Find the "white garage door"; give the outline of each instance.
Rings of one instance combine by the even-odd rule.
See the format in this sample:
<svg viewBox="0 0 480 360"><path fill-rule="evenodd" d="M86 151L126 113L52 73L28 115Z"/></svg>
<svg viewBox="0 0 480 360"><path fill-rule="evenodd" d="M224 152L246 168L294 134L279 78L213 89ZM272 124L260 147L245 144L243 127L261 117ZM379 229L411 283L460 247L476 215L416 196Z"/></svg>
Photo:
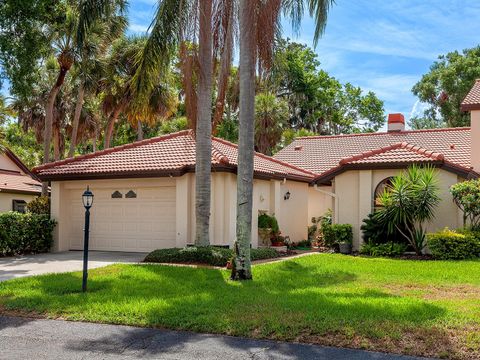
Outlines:
<svg viewBox="0 0 480 360"><path fill-rule="evenodd" d="M176 195L175 186L161 186L163 187L116 188L98 189L92 188L94 195L94 202L91 212L90 250L114 251L147 252L157 249L175 247L176 223L175 218L176 214L175 203ZM84 209L81 200L81 192L74 190L70 190L70 209L71 222L69 228L70 248L74 250L83 250Z"/></svg>

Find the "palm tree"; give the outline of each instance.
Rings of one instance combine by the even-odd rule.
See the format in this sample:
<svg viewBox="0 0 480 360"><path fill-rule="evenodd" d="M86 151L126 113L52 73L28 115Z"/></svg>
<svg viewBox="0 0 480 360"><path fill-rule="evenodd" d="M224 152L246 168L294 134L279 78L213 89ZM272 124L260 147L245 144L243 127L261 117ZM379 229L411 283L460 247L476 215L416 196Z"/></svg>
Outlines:
<svg viewBox="0 0 480 360"><path fill-rule="evenodd" d="M379 197L379 202L382 207L377 214L383 223L388 224L388 229L391 234L397 231L408 240L418 255L420 255L425 245L426 233L424 223L431 221L434 217L434 211L440 202L438 181L436 170L432 167L421 168L414 165L406 171L392 179L391 184Z"/></svg>
<svg viewBox="0 0 480 360"><path fill-rule="evenodd" d="M256 95L255 102L255 146L257 151L271 156L275 146L280 142L284 128L288 121L289 115L288 103L285 99L278 98L272 93L267 92Z"/></svg>
<svg viewBox="0 0 480 360"><path fill-rule="evenodd" d="M145 37L132 37L130 38L121 38L113 43L110 55L106 61L106 74L101 83L103 95L102 106L103 112L107 118L107 123L104 136L104 148L109 148L116 123L122 114L126 117L129 122L141 132L141 123L143 122L151 124L158 119L170 117L176 107L175 93L169 83L171 76L164 71L152 71L148 76L152 86L147 92L141 94L133 90L131 85L137 70L138 64L136 60L144 47L147 40Z"/></svg>
<svg viewBox="0 0 480 360"><path fill-rule="evenodd" d="M92 27L87 38L82 43L82 48L77 50L79 59L76 65L77 70L75 75L78 80L77 98L74 115L72 122L72 129L70 147L68 157L73 157L77 143L78 132L80 119L85 96L85 93L92 94L97 90L100 79L103 75L104 69L101 61L113 41L123 34L126 28L127 22L126 18L122 12L114 15L102 22L97 21Z"/></svg>
<svg viewBox="0 0 480 360"><path fill-rule="evenodd" d="M252 279L250 256L252 212L254 146L254 114L255 92L255 70L258 62L260 68L268 68L272 53L274 36L278 33L281 11L291 18L293 26L298 29L304 10L304 0L256 0L254 1L240 1L239 16L240 30L240 56L239 60L240 74L239 137L237 183L237 239L235 245L235 257L231 278L235 280ZM315 17L316 25L314 41L316 44L325 27L329 8L334 0L307 0L310 14Z"/></svg>

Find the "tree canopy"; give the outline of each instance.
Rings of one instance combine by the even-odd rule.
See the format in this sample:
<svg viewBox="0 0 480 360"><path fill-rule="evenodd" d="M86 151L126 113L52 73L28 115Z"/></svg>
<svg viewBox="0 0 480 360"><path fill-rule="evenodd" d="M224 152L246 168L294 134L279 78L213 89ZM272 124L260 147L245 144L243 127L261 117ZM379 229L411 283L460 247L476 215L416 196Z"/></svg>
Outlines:
<svg viewBox="0 0 480 360"><path fill-rule="evenodd" d="M469 126L470 122L470 115L460 110L461 103L475 82L476 79L480 77L480 46L469 49L466 49L461 52L456 51L440 56L437 61L433 63L428 73L422 76L421 80L415 84L412 90L413 94L418 96L419 100L427 104L428 106L423 115L415 118L411 122L412 128L454 127Z"/></svg>

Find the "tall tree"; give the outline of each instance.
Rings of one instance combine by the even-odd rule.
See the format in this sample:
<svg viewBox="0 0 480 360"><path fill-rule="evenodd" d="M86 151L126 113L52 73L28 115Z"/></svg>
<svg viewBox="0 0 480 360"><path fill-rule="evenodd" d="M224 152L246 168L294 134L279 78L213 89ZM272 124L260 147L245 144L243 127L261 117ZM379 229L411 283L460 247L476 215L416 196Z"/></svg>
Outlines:
<svg viewBox="0 0 480 360"><path fill-rule="evenodd" d="M468 126L470 122L469 114L461 111L460 108L461 103L472 86L476 79L480 77L480 46L463 50L463 52L454 51L444 55L439 56L438 60L430 67L430 71L422 77L420 81L414 85L412 91L414 95L418 96L419 100L427 104L428 107L419 119L418 117L414 123L417 127L444 126L453 127L464 126Z"/></svg>
<svg viewBox="0 0 480 360"><path fill-rule="evenodd" d="M212 103L211 105L212 94L212 0L202 0L199 6L199 54L198 59L199 69L198 92L196 136L196 164L195 168L196 180L196 227L195 244L202 246L210 245L209 232L211 180L211 167L212 141L211 137L212 129Z"/></svg>
<svg viewBox="0 0 480 360"><path fill-rule="evenodd" d="M267 155L271 155L276 146L280 142L283 131L288 122L288 106L287 102L271 93L259 93L255 99L255 146L256 150Z"/></svg>
<svg viewBox="0 0 480 360"><path fill-rule="evenodd" d="M254 1L241 1L239 7L240 41L240 55L239 59L240 77L239 134L237 184L237 224L234 265L231 276L232 280L247 280L252 278L250 256L252 213L254 146L255 71L257 63L268 70L273 51L273 41L280 28L279 23L282 7L284 12L291 18L294 27L298 27L303 11L304 1L256 0ZM309 12L315 18L316 26L314 41L317 42L325 27L328 10L333 0L308 0Z"/></svg>

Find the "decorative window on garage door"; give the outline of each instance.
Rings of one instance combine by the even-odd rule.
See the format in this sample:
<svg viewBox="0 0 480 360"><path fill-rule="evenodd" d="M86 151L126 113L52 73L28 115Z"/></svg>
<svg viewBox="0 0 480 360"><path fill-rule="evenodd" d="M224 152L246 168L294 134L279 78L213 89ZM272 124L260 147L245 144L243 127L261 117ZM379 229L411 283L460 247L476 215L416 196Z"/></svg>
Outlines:
<svg viewBox="0 0 480 360"><path fill-rule="evenodd" d="M114 191L111 196L112 199L116 199L121 198L123 197L122 193L121 193L117 190L118 191Z"/></svg>
<svg viewBox="0 0 480 360"><path fill-rule="evenodd" d="M131 190L127 192L125 196L125 198L136 198L137 196L137 194L132 190Z"/></svg>

